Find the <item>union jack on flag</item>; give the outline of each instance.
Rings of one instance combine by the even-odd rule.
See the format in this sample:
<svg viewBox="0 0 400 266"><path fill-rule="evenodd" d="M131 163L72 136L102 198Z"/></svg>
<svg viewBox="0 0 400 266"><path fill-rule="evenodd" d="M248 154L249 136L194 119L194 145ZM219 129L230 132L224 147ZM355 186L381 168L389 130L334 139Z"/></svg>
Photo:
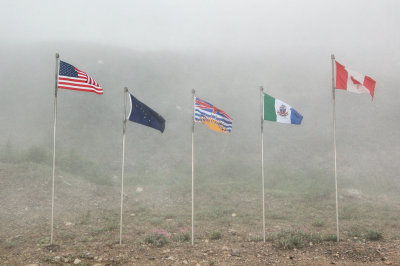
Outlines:
<svg viewBox="0 0 400 266"><path fill-rule="evenodd" d="M232 123L233 119L226 113L222 110L203 100L195 96L194 117L194 122L206 124L210 129L220 132L225 133L230 133L232 129Z"/></svg>
<svg viewBox="0 0 400 266"><path fill-rule="evenodd" d="M101 86L92 78L84 72L78 69L72 65L62 61L60 61L59 73L58 78L58 88L63 89L68 89L73 90L93 92L97 94L103 94L103 90Z"/></svg>

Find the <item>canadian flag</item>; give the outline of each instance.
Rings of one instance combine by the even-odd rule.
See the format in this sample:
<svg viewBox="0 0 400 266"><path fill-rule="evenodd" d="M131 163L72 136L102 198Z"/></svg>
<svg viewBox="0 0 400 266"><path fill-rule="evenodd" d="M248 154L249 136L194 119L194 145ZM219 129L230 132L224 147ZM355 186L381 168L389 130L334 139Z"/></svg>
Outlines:
<svg viewBox="0 0 400 266"><path fill-rule="evenodd" d="M342 65L336 61L336 89L341 89L360 94L363 93L369 93L374 98L374 92L376 81L370 77L351 70Z"/></svg>

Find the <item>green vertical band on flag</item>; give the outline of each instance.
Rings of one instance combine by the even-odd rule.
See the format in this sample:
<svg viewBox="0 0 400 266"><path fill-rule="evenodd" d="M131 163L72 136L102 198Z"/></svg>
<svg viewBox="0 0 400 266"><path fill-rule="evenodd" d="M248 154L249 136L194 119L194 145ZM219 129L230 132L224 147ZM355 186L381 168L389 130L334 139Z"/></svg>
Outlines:
<svg viewBox="0 0 400 266"><path fill-rule="evenodd" d="M264 94L264 120L275 121L277 121L277 117L275 109L275 98L272 97L266 94Z"/></svg>

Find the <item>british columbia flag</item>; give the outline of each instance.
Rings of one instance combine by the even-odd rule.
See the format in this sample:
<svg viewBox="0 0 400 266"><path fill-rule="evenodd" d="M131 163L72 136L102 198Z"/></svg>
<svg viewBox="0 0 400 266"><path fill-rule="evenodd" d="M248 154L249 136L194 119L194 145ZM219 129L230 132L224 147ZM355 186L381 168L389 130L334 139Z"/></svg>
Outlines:
<svg viewBox="0 0 400 266"><path fill-rule="evenodd" d="M58 78L58 88L63 89L68 89L73 90L93 92L97 94L103 94L103 90L101 86L92 78L84 72L78 69L72 65L62 61L60 61L59 73Z"/></svg>
<svg viewBox="0 0 400 266"><path fill-rule="evenodd" d="M224 111L201 99L195 96L194 117L194 121L198 123L202 123L207 125L211 129L219 132L226 133L230 133L232 129L232 123L233 119Z"/></svg>

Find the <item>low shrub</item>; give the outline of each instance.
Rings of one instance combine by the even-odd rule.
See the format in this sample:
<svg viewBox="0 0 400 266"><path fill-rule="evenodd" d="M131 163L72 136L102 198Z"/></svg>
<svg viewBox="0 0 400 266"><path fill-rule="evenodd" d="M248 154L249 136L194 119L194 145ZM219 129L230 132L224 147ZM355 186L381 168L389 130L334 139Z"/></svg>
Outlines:
<svg viewBox="0 0 400 266"><path fill-rule="evenodd" d="M290 232L280 232L277 236L278 246L281 248L286 249L301 248L302 246L302 242L301 235L297 232L292 232L288 231Z"/></svg>
<svg viewBox="0 0 400 266"><path fill-rule="evenodd" d="M366 237L367 240L376 241L382 239L382 233L375 231L371 230L367 232Z"/></svg>
<svg viewBox="0 0 400 266"><path fill-rule="evenodd" d="M310 234L304 233L300 231L283 231L278 234L274 240L278 242L278 247L285 249L289 249L300 248L309 243L310 242L317 243L321 243L322 239L321 235L317 234Z"/></svg>
<svg viewBox="0 0 400 266"><path fill-rule="evenodd" d="M51 160L52 160L51 155L49 151L43 147L37 146L31 146L25 153L25 159L30 162L37 163L46 164L50 164Z"/></svg>
<svg viewBox="0 0 400 266"><path fill-rule="evenodd" d="M362 235L361 230L360 228L356 226L352 226L347 232L347 235L350 237L361 237Z"/></svg>
<svg viewBox="0 0 400 266"><path fill-rule="evenodd" d="M220 231L213 231L210 235L210 239L212 240L216 240L221 239L222 235Z"/></svg>
<svg viewBox="0 0 400 266"><path fill-rule="evenodd" d="M323 238L324 241L337 241L337 235L335 234L327 234L329 235L325 235Z"/></svg>
<svg viewBox="0 0 400 266"><path fill-rule="evenodd" d="M164 230L154 230L146 236L145 241L145 243L152 244L158 247L161 247L168 243L169 240L171 236L172 235Z"/></svg>
<svg viewBox="0 0 400 266"><path fill-rule="evenodd" d="M180 233L182 232L175 234L174 236L174 240L177 242L186 242L190 241L191 237L189 233L188 232L184 233Z"/></svg>
<svg viewBox="0 0 400 266"><path fill-rule="evenodd" d="M16 247L16 242L11 240L11 241L6 242L5 244L5 248L7 249L11 249L15 247Z"/></svg>
<svg viewBox="0 0 400 266"><path fill-rule="evenodd" d="M312 225L316 227L323 227L325 224L323 220L317 219L313 221Z"/></svg>

